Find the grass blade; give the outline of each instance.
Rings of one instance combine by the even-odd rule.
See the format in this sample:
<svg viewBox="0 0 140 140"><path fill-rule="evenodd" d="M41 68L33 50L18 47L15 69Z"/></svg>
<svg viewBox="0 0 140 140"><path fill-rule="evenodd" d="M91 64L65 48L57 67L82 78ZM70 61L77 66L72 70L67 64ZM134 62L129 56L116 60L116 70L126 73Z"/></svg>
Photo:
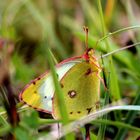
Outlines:
<svg viewBox="0 0 140 140"><path fill-rule="evenodd" d="M132 124L133 121L137 114L136 110L135 112L133 111L129 111L127 114L126 118L124 122L127 124ZM122 128L120 129L119 129L117 134L115 138L115 140L119 140L118 139L120 140L124 140L126 135L128 131L128 129L124 129ZM133 102L133 105L139 105L140 103L140 88L136 94L136 96Z"/></svg>

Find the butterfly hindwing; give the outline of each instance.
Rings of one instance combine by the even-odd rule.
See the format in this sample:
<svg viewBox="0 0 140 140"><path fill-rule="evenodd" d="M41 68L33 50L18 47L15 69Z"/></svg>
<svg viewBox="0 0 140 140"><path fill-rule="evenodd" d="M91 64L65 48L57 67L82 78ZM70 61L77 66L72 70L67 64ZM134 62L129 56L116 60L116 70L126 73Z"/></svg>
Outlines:
<svg viewBox="0 0 140 140"><path fill-rule="evenodd" d="M99 101L99 94L100 80L98 76L99 76L99 71L98 67L94 64L90 64L89 62L82 62L73 66L65 75L62 79L61 81L62 87L63 92L67 110L68 114L70 119L77 119L90 113L94 111L95 111L97 102ZM54 93L53 108L53 116L56 118L60 118L59 111L58 102L56 97Z"/></svg>
<svg viewBox="0 0 140 140"><path fill-rule="evenodd" d="M20 94L20 100L21 100L30 106L36 109L44 112L51 113L52 111L52 98L54 94L55 90L53 84L53 82L52 77L50 72L48 72L43 75L37 78L25 87L25 88ZM77 62L78 61L72 61L68 63L65 63L61 64L56 67L56 71L58 76L58 79L61 80L62 78L69 69L74 66Z"/></svg>

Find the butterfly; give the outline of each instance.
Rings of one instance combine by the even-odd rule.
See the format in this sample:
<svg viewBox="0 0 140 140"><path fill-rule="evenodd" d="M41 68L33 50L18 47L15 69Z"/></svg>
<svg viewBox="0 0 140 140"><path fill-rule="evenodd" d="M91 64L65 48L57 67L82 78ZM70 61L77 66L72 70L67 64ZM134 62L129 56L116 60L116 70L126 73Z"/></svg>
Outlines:
<svg viewBox="0 0 140 140"><path fill-rule="evenodd" d="M84 116L96 111L100 98L100 75L101 69L99 64L95 56L94 55L94 51L92 48L88 48L88 29L89 28L85 27L86 37L86 50L84 54L80 56L76 57L69 58L61 62L57 65L56 66L56 72L62 89L62 93L65 101L69 119L77 119ZM51 73L48 70L47 72L37 78L28 84L19 95L20 100L22 101L31 107L32 107L40 111L50 113L56 119L60 118L58 100L55 93L55 89L53 85L53 81Z"/></svg>

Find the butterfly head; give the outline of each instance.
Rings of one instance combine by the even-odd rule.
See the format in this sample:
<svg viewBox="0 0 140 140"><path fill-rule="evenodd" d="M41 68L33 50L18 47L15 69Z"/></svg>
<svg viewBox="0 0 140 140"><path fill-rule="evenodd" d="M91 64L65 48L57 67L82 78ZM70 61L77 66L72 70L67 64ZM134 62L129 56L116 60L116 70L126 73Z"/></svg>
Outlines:
<svg viewBox="0 0 140 140"><path fill-rule="evenodd" d="M95 62L96 58L94 56L95 51L94 50L93 48L89 48L88 45L88 27L86 27L84 26L83 28L85 32L85 40L86 52L83 54L82 58L86 60L86 61L90 61L92 58Z"/></svg>
<svg viewBox="0 0 140 140"><path fill-rule="evenodd" d="M88 61L92 58L94 58L94 56L95 50L92 48L88 48L84 54L83 54L82 58L86 60L87 61Z"/></svg>
<svg viewBox="0 0 140 140"><path fill-rule="evenodd" d="M87 55L89 56L90 59L93 55L94 56L95 51L94 50L93 48L89 48L87 51Z"/></svg>

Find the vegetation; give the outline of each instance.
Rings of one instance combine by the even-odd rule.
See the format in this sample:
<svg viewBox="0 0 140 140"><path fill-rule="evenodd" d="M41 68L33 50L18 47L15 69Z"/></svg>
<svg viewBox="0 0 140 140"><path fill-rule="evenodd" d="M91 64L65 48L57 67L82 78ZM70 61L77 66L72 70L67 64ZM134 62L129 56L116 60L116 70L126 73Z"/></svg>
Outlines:
<svg viewBox="0 0 140 140"><path fill-rule="evenodd" d="M140 2L137 0L130 1L118 0L119 1L111 0L87 0L67 1L63 0L59 1L55 0L3 0L5 1L0 0L0 139L17 140L28 140L57 139L60 135L60 126L63 131L62 136L66 139L81 139L88 138L89 134L85 131L84 126L90 129L90 139L95 140L111 139L116 140L136 140L140 139L140 105L140 50L139 46L140 34L140 20L139 16L140 12ZM88 44L90 48L94 48L96 57L97 57L102 68L102 77L107 90L104 87L101 83L100 96L100 108L97 112L76 121L69 122L67 114L65 111L65 106L60 106L60 111L63 116L64 120L54 120L50 114L37 111L27 106L20 102L18 97L24 86L47 70L50 69L53 75L54 82L57 95L63 104L63 97L61 93L61 88L57 80L57 76L55 72L55 65L65 59L74 56L79 56L83 54L85 50L85 34L83 30L83 26L87 26L89 30ZM122 47L128 46L131 45L134 47L129 47L121 50Z"/></svg>

